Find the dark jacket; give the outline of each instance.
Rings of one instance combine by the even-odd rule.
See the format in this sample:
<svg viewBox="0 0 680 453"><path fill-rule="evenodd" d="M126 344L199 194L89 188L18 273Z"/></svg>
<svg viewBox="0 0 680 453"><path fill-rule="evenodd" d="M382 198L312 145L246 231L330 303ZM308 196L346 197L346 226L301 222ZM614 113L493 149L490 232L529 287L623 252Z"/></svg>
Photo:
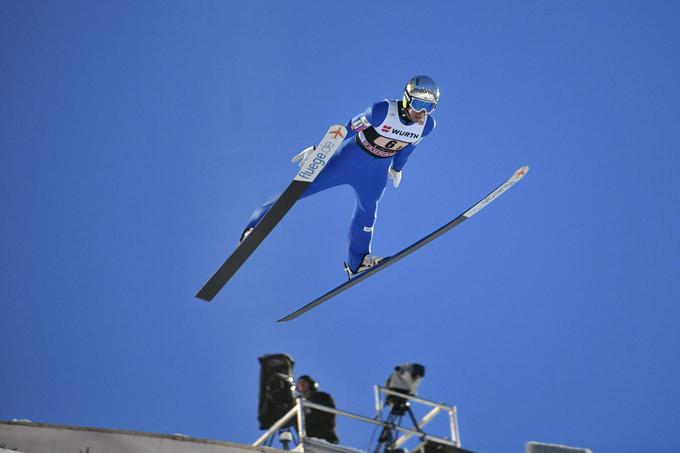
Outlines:
<svg viewBox="0 0 680 453"><path fill-rule="evenodd" d="M314 437L322 439L334 444L338 444L339 440L335 431L335 414L309 408L305 414L305 428L307 437ZM328 393L320 391L314 391L305 398L306 400L320 405L335 408L335 404L333 399Z"/></svg>

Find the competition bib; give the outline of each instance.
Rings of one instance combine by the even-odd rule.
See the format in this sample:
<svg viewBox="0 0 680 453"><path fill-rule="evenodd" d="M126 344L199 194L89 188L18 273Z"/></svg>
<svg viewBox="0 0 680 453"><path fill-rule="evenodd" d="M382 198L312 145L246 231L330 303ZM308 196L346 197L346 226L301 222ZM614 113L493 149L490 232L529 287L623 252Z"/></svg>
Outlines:
<svg viewBox="0 0 680 453"><path fill-rule="evenodd" d="M365 129L357 134L357 141L368 152L378 157L391 157L399 151L410 144L415 144L420 140L424 128L424 124L415 123L408 125L403 124L399 118L398 109L398 101L388 101L389 105L386 117L382 123Z"/></svg>

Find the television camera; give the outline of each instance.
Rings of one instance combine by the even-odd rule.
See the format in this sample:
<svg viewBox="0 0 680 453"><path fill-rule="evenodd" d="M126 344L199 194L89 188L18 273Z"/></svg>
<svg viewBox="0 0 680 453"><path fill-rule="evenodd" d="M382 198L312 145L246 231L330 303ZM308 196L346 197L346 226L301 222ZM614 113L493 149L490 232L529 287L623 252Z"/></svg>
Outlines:
<svg viewBox="0 0 680 453"><path fill-rule="evenodd" d="M401 424L401 419L407 413L417 431L421 431L407 399L391 394L386 396L385 401L385 406L390 408L387 418L383 421L387 424L383 429L378 439L378 443L373 453L380 453L387 450L394 452L393 445L396 439L393 427ZM386 381L385 388L394 392L405 394L411 396L415 396L419 385L425 375L425 367L417 363L409 363L396 366Z"/></svg>

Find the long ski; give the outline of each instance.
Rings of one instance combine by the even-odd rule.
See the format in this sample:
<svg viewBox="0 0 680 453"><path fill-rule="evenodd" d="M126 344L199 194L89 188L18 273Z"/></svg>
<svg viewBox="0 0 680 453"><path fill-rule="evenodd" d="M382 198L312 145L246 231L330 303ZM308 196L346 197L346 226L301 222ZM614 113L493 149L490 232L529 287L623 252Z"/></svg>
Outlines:
<svg viewBox="0 0 680 453"><path fill-rule="evenodd" d="M286 214L302 195L306 189L323 169L326 163L332 156L348 133L343 125L333 125L328 130L317 147L306 155L300 166L300 170L286 189L248 236L240 243L234 251L222 265L197 293L196 297L208 302L212 300Z"/></svg>
<svg viewBox="0 0 680 453"><path fill-rule="evenodd" d="M523 178L529 170L529 166L523 166L516 171L511 177L466 211L438 229L390 257L386 258L377 266L356 276L299 309L280 319L276 322L282 322L289 321L296 318L359 283L383 270L439 237L457 226L478 212L505 192L516 183Z"/></svg>

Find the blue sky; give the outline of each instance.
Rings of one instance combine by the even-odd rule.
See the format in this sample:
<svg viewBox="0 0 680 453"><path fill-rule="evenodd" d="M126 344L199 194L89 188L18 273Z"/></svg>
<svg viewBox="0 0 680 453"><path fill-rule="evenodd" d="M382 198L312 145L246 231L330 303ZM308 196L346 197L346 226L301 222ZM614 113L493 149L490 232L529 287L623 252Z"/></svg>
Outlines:
<svg viewBox="0 0 680 453"><path fill-rule="evenodd" d="M256 419L258 355L286 351L296 359L296 374L312 374L344 410L372 416L372 384L382 384L394 365L418 361L428 368L419 395L458 406L463 447L484 452L521 451L530 439L588 447L598 452L678 451L680 311L680 198L675 177L680 167L680 5L675 2L413 2L383 1L360 6L326 1L237 2L213 1L23 2L0 0L0 294L1 333L0 418L171 433L250 443L260 435ZM399 97L408 78L421 72L438 80L443 95L435 116L439 125L410 158L399 189L388 188L380 205L373 252L388 256L459 214L526 163L532 167L527 177L494 204L426 248L290 324L273 321L342 282L346 232L354 201L350 188L337 188L299 203L211 305L192 296L232 250L252 209L287 185L296 171L289 157L320 139L329 124L343 122L378 99ZM366 449L370 433L344 419L337 430L343 444Z"/></svg>

